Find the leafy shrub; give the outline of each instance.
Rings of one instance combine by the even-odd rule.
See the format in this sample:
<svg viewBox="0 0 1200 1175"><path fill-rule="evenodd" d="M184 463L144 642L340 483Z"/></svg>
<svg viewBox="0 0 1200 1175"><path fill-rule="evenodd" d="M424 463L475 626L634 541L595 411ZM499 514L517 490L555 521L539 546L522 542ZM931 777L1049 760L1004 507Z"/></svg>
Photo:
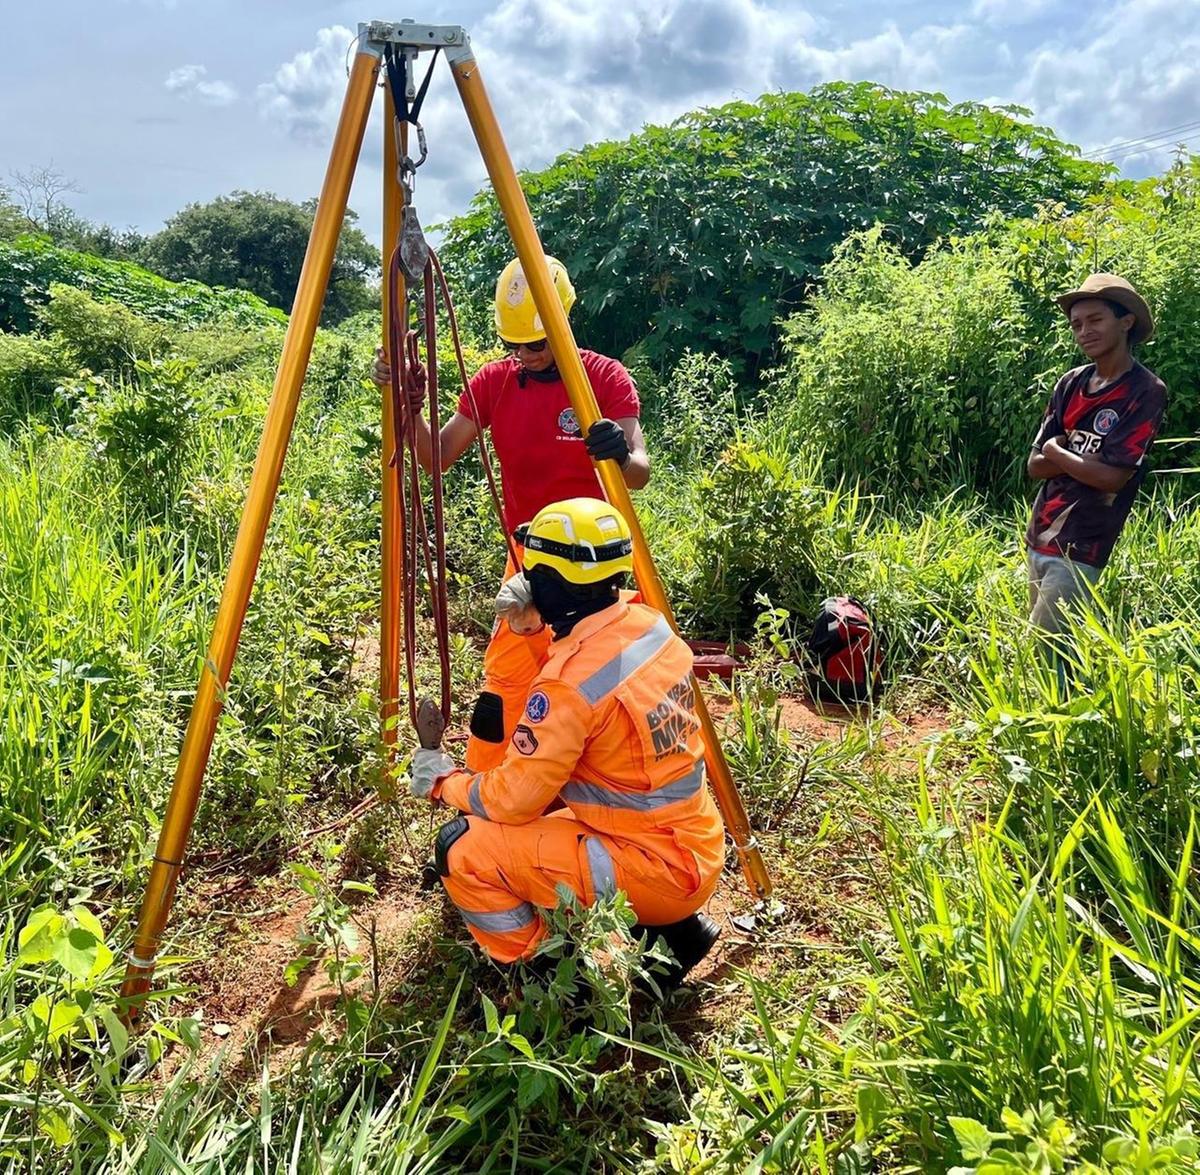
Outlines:
<svg viewBox="0 0 1200 1175"><path fill-rule="evenodd" d="M721 635L752 622L759 611L757 599L762 594L781 607L802 616L810 611L817 582L811 560L813 539L829 505L830 494L816 484L802 460L781 444L736 440L709 469L683 485L655 486L651 506L640 511L648 520L648 539L661 563L669 595L682 620L696 630Z"/></svg>
<svg viewBox="0 0 1200 1175"><path fill-rule="evenodd" d="M106 260L87 254L56 248L43 237L22 236L11 242L0 241L0 330L27 332L36 324L36 308L48 300L51 284L60 283L83 289L101 301L117 302L148 320L188 325L223 320L246 326L286 323L286 316L250 293L209 287L196 282L171 282L132 263Z"/></svg>
<svg viewBox="0 0 1200 1175"><path fill-rule="evenodd" d="M880 220L906 256L918 256L942 235L977 228L992 208L1011 215L1030 215L1042 199L1079 199L1099 186L1107 168L1076 158L1077 151L1045 129L1030 125L1022 108L949 103L942 95L896 91L876 84L837 82L803 93L778 93L684 115L667 127L648 127L624 141L595 144L560 156L551 166L522 180L546 247L566 264L578 287L577 334L599 350L617 354L641 340L660 368L690 349L730 355L739 366L757 367L773 350L776 320L804 303L809 287L846 234ZM496 278L511 249L493 194L487 188L476 196L468 213L449 222L444 253L482 333Z"/></svg>
<svg viewBox="0 0 1200 1175"><path fill-rule="evenodd" d="M738 423L737 382L730 362L717 356L688 351L648 401L643 396L643 421L655 432L658 445L670 465L678 469L692 468L713 461L736 432Z"/></svg>
<svg viewBox="0 0 1200 1175"><path fill-rule="evenodd" d="M194 395L191 365L181 360L137 360L132 376L111 383L99 378L92 380L79 406L72 430L87 439L130 500L155 513L161 512L172 498L196 432L198 405Z"/></svg>
<svg viewBox="0 0 1200 1175"><path fill-rule="evenodd" d="M1193 160L1162 179L1115 191L1084 212L1065 217L1060 207L1047 207L1038 217L1006 225L998 221L974 236L950 239L915 265L877 229L857 234L839 247L824 274L822 292L785 327L786 362L778 377L771 420L776 428L809 436L833 477L862 477L872 488L893 487L907 491L970 484L992 494L1023 487L1027 448L1057 377L1084 358L1070 341L1069 327L1052 299L1094 270L1112 270L1132 280L1156 310L1159 334L1139 351L1139 358L1169 382L1168 435L1200 433L1200 368L1192 341L1200 324L1200 283L1193 260L1200 245L1200 160Z"/></svg>
<svg viewBox="0 0 1200 1175"><path fill-rule="evenodd" d="M74 358L76 367L85 367L97 373L121 374L131 372L138 359L149 359L162 348L165 338L162 328L147 322L120 303L98 301L84 290L54 282L49 289L49 300L36 311L40 322Z"/></svg>
<svg viewBox="0 0 1200 1175"><path fill-rule="evenodd" d="M67 357L59 344L55 341L34 336L0 334L0 421L16 420L49 403L55 385L74 369L73 357Z"/></svg>

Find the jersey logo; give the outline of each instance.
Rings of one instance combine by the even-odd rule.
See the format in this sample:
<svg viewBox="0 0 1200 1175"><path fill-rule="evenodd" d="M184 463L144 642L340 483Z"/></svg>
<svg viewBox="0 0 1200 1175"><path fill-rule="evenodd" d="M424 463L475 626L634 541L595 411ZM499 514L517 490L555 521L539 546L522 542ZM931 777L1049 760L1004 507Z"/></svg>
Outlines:
<svg viewBox="0 0 1200 1175"><path fill-rule="evenodd" d="M579 435L581 431L579 423L574 410L572 407L567 407L560 412L557 423L560 431L573 437Z"/></svg>
<svg viewBox="0 0 1200 1175"><path fill-rule="evenodd" d="M522 723L515 728L512 738L512 745L523 755L532 755L537 749L539 744L532 730Z"/></svg>
<svg viewBox="0 0 1200 1175"><path fill-rule="evenodd" d="M529 696L526 709L526 716L530 722L537 724L543 721L549 713L550 707L550 701L543 691L538 691Z"/></svg>
<svg viewBox="0 0 1200 1175"><path fill-rule="evenodd" d="M1119 415L1113 408L1103 408L1096 413L1093 423L1093 428L1097 434L1104 436L1111 432L1119 420Z"/></svg>
<svg viewBox="0 0 1200 1175"><path fill-rule="evenodd" d="M1069 438L1069 448L1077 454L1085 456L1099 452L1103 438L1095 433L1077 429L1071 432Z"/></svg>

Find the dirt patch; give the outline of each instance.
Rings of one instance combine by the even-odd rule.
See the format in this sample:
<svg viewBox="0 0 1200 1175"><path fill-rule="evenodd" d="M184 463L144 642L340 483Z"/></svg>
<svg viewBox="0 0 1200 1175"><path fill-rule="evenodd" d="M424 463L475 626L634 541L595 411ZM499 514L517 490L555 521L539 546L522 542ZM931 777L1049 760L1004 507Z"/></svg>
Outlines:
<svg viewBox="0 0 1200 1175"><path fill-rule="evenodd" d="M300 953L296 938L304 929L313 904L310 899L291 896L285 909L245 909L229 913L216 950L204 961L186 969L180 978L192 990L201 1021L201 1062L208 1065L223 1051L223 1069L257 1068L260 1058L270 1050L275 1061L284 1064L291 1051L305 1045L342 993L330 980L323 959L306 967L293 987L286 984L285 969ZM358 906L352 915L360 940L358 951L367 961L367 972L346 990L361 990L371 981L372 953L396 949L421 910L420 897L397 888Z"/></svg>

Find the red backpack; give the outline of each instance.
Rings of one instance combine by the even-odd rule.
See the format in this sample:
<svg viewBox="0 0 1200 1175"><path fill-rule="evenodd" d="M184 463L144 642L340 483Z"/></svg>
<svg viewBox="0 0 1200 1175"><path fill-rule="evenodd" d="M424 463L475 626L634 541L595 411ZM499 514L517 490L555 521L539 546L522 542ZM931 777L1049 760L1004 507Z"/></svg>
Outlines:
<svg viewBox="0 0 1200 1175"><path fill-rule="evenodd" d="M809 680L813 696L823 700L855 705L866 703L875 697L881 684L882 650L869 613L861 601L849 596L839 596L824 600L807 643L811 661Z"/></svg>

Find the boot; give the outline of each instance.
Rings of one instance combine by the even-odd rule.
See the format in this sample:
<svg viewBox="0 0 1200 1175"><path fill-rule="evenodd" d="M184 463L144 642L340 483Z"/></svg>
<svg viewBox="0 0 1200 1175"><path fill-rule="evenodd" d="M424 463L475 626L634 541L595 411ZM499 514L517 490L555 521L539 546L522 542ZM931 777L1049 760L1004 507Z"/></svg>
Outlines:
<svg viewBox="0 0 1200 1175"><path fill-rule="evenodd" d="M720 935L720 927L704 913L695 913L680 921L662 926L635 925L633 935L636 939L647 935L647 947L659 942L668 948L675 961L663 970L659 964L655 971L655 980L665 995L679 986L687 975L710 951Z"/></svg>

